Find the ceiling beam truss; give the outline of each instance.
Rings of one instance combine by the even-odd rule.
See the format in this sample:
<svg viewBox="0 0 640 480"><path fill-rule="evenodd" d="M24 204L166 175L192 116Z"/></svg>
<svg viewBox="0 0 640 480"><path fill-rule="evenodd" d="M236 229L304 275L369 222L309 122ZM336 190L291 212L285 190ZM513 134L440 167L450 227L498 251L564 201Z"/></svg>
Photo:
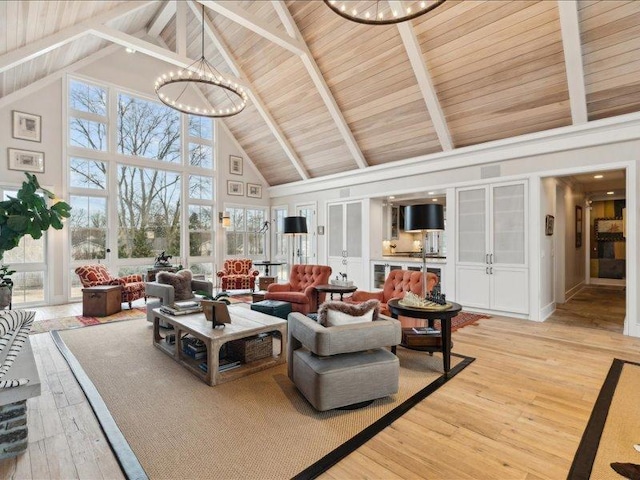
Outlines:
<svg viewBox="0 0 640 480"><path fill-rule="evenodd" d="M443 151L448 151L454 148L452 138L430 74L426 64L417 38L412 26L411 22L401 22L397 26L402 40L413 70L424 101ZM400 11L404 11L402 1L396 0L389 0L390 6Z"/></svg>
<svg viewBox="0 0 640 480"><path fill-rule="evenodd" d="M224 41L218 34L211 20L205 15L204 19L205 25L205 31L214 44L216 48L235 75L244 80L248 86L247 93L252 102L293 165L302 179L309 179L309 174L285 135L275 121L262 100ZM197 7L190 0L188 3L194 13L198 14Z"/></svg>
<svg viewBox="0 0 640 480"><path fill-rule="evenodd" d="M164 4L159 10L148 28L148 35L153 38L159 37L161 33L176 13L176 0L167 0Z"/></svg>
<svg viewBox="0 0 640 480"><path fill-rule="evenodd" d="M202 4L213 11L228 18L246 28L256 33L299 56L303 55L306 45L299 40L291 37L272 26L265 23L254 15L236 6L234 2L223 2L207 0L197 0Z"/></svg>
<svg viewBox="0 0 640 480"><path fill-rule="evenodd" d="M348 125L314 58L305 42L299 29L287 7L282 0L272 0L275 9L287 31L300 41L303 47L303 53L300 55L304 65L324 103L358 167L361 169L369 166Z"/></svg>
<svg viewBox="0 0 640 480"><path fill-rule="evenodd" d="M569 92L570 106L573 124L576 125L587 123L588 117L585 82L579 23L577 2L574 0L558 0L559 15L566 70L567 80Z"/></svg>
<svg viewBox="0 0 640 480"><path fill-rule="evenodd" d="M150 0L143 2L126 2L91 19L64 29L53 34L12 51L6 53L0 57L0 72L3 72L27 62L80 38L89 33L92 26L106 23L134 13L152 3Z"/></svg>

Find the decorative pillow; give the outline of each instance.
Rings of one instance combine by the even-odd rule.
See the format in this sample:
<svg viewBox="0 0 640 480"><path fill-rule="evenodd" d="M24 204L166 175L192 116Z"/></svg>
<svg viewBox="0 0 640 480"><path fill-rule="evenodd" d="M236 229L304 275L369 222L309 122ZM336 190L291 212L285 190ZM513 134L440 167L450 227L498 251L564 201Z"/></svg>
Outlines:
<svg viewBox="0 0 640 480"><path fill-rule="evenodd" d="M181 270L176 273L162 271L157 274L156 277L157 282L161 284L165 284L173 286L174 290L174 301L181 301L191 299L193 296L191 284L192 278L192 272L189 270Z"/></svg>
<svg viewBox="0 0 640 480"><path fill-rule="evenodd" d="M373 321L378 318L380 302L378 300L372 299L359 304L352 304L336 301L331 301L323 303L318 311L318 323L326 327Z"/></svg>

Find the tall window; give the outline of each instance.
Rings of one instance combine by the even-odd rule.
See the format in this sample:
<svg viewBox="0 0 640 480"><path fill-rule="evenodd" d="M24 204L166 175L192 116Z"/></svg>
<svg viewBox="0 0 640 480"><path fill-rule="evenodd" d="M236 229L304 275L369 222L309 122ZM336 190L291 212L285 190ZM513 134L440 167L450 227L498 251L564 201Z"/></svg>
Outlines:
<svg viewBox="0 0 640 480"><path fill-rule="evenodd" d="M262 258L265 253L265 249L266 233L260 231L266 219L266 209L262 208L254 208L233 207L225 209L231 218L231 227L225 231L226 241L226 254L229 256L242 256L255 259Z"/></svg>
<svg viewBox="0 0 640 480"><path fill-rule="evenodd" d="M101 87L73 80L69 84L69 111L70 115L69 122L69 145L101 151L107 150L107 90Z"/></svg>
<svg viewBox="0 0 640 480"><path fill-rule="evenodd" d="M158 102L82 80L70 79L69 84L68 104L69 110L69 189L74 215L72 223L71 269L89 260L103 261L113 273L144 273L160 251L172 256L175 263L190 267L198 273L212 274L214 261L213 234L214 191L213 124L211 119L184 115ZM189 241L185 247L180 247L183 239Z"/></svg>

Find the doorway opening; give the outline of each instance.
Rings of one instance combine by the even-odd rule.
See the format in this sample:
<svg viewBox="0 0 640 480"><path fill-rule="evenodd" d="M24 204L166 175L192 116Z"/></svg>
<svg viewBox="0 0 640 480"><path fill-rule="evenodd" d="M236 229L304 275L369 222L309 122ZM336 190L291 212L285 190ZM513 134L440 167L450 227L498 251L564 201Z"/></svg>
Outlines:
<svg viewBox="0 0 640 480"><path fill-rule="evenodd" d="M552 291L556 309L545 321L623 333L626 313L626 278L627 274L626 243L626 170L619 169L545 178L546 194L555 185L555 215L556 233L552 241L553 286Z"/></svg>

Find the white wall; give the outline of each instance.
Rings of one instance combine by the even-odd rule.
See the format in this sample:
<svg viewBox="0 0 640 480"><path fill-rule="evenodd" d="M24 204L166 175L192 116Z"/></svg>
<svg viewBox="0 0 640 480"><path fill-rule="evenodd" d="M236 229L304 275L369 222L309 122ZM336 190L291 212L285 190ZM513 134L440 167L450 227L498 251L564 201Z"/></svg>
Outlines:
<svg viewBox="0 0 640 480"><path fill-rule="evenodd" d="M555 250L555 240L558 235L563 235L564 231L560 231L554 226L554 231L553 235L546 235L545 230L545 219L547 215L551 215L557 219L556 208L556 182L554 178L543 178L540 184L540 223L542 227L538 233L540 237L540 309L544 318L554 311L555 307L555 269L556 265ZM532 257L532 261L535 261L535 257Z"/></svg>
<svg viewBox="0 0 640 480"><path fill-rule="evenodd" d="M3 185L18 186L26 179L23 171L8 170L8 148L12 148L44 152L45 172L36 174L40 184L60 196L64 196L63 185L63 175L61 167L62 145L63 138L60 129L62 114L62 82L58 81L49 85L38 92L20 100L0 110L0 144L4 147L1 154L3 158L0 162L0 181ZM48 270L49 276L48 281L50 296L52 300L63 296L63 282L53 280L62 276L63 268L63 261L62 256L52 254L60 244L64 232L51 229L48 234L48 249L49 255ZM41 127L42 131L41 142L34 142L12 138L12 110L14 110L42 116Z"/></svg>
<svg viewBox="0 0 640 480"><path fill-rule="evenodd" d="M585 275L585 249L586 241L585 236L588 235L588 225L585 225L584 193L574 186L570 185L563 185L565 216L566 220L565 229L564 260L564 291L566 299L570 298L584 283ZM582 226L583 230L581 247L576 248L575 243L575 234L576 206L581 206L583 218Z"/></svg>

